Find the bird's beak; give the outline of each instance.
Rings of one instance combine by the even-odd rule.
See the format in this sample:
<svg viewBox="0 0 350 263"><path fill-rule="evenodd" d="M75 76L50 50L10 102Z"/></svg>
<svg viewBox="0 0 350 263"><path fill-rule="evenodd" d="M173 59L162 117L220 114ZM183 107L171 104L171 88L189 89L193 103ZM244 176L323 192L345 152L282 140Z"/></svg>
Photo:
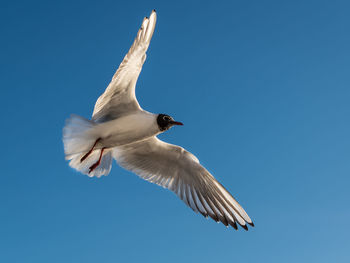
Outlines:
<svg viewBox="0 0 350 263"><path fill-rule="evenodd" d="M183 123L182 122L172 121L171 120L170 124L175 125L181 125L182 127Z"/></svg>

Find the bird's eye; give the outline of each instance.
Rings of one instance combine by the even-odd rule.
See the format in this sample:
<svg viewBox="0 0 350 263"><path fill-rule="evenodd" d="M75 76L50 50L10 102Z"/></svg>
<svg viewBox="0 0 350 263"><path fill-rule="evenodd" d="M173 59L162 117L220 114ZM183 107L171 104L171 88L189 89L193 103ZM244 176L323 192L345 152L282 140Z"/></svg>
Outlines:
<svg viewBox="0 0 350 263"><path fill-rule="evenodd" d="M168 121L172 120L171 119L169 116L165 116L164 115L163 120Z"/></svg>

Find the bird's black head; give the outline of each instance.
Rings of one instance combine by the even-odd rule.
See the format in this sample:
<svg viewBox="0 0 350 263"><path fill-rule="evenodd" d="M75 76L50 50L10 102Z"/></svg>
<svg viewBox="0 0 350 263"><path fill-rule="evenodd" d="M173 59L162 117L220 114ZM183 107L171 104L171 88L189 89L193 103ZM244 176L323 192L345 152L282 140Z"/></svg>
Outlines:
<svg viewBox="0 0 350 263"><path fill-rule="evenodd" d="M157 123L160 130L160 131L164 131L169 129L170 128L174 125L183 125L183 123L175 121L174 120L171 116L164 114L159 114L157 118Z"/></svg>

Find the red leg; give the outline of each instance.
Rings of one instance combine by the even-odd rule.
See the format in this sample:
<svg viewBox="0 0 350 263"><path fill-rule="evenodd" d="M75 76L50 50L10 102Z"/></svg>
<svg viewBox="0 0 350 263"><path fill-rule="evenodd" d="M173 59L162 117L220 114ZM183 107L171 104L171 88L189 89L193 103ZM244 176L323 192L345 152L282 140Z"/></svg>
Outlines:
<svg viewBox="0 0 350 263"><path fill-rule="evenodd" d="M105 149L106 148L102 148L101 151L100 156L97 162L92 165L89 169L90 169L89 172L90 173L96 168L99 166L103 155L103 153Z"/></svg>
<svg viewBox="0 0 350 263"><path fill-rule="evenodd" d="M81 158L80 162L83 162L92 152L97 143L102 139L100 138L98 138L95 142L91 149Z"/></svg>

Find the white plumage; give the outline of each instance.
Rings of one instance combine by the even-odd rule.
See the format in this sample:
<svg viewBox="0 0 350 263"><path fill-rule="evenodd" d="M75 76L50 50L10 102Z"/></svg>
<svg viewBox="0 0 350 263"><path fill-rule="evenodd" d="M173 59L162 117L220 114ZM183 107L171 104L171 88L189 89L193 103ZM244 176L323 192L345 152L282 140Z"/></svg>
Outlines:
<svg viewBox="0 0 350 263"><path fill-rule="evenodd" d="M247 230L247 224L254 225L252 221L244 210L225 188L203 167L195 156L181 147L163 142L155 136L175 125L183 125L167 115L149 113L141 108L135 96L135 86L146 57L146 52L153 34L156 22L156 12L153 10L149 18L145 18L129 51L123 60L104 93L97 100L91 120L75 115L68 119L63 130L63 140L66 159L70 160L69 165L84 174L99 177L110 172L113 157L120 166L135 173L145 180L167 188L175 193L193 210L224 224L237 228L236 222Z"/></svg>

